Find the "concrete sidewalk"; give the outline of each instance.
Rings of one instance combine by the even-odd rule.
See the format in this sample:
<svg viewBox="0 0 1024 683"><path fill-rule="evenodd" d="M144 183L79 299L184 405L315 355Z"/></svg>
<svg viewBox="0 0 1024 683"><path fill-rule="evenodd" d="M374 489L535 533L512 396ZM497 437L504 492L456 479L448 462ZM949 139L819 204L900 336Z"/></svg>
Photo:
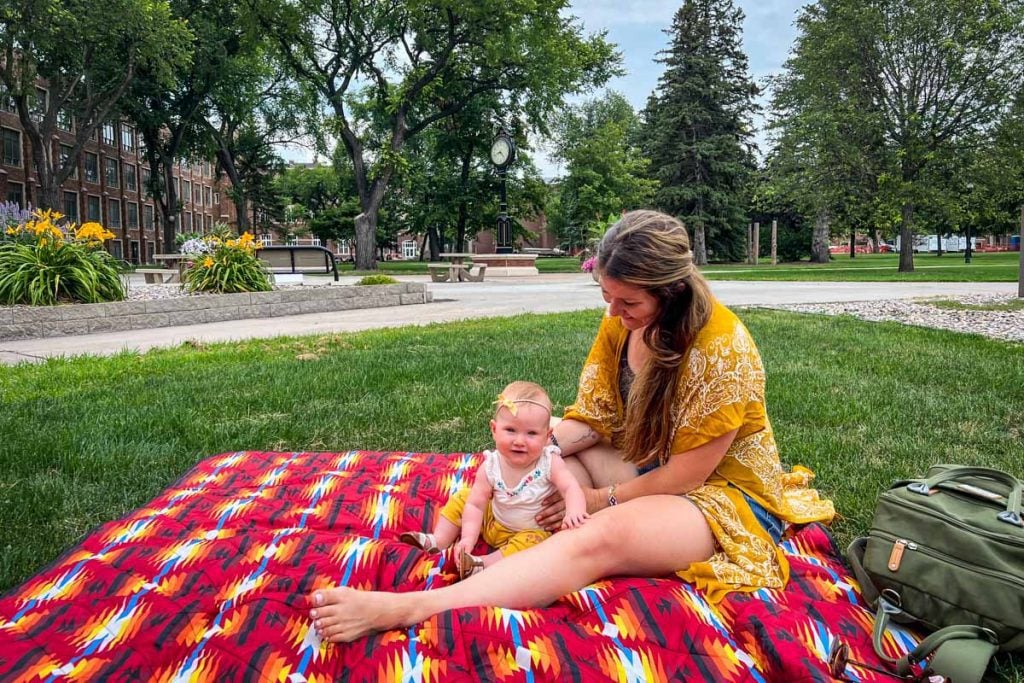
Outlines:
<svg viewBox="0 0 1024 683"><path fill-rule="evenodd" d="M588 274L554 274L530 277L493 279L478 283L429 283L435 301L429 304L323 313L274 318L231 321L198 325L66 337L0 342L0 364L38 361L51 357L83 354L108 355L124 350L146 351L151 348L176 346L188 340L211 342L360 330L532 313L560 312L604 307L600 290ZM1016 293L1017 283L894 283L890 282L850 283L824 282L711 281L712 290L724 304L731 306L890 300L971 294ZM407 276L398 280L424 282L425 276Z"/></svg>

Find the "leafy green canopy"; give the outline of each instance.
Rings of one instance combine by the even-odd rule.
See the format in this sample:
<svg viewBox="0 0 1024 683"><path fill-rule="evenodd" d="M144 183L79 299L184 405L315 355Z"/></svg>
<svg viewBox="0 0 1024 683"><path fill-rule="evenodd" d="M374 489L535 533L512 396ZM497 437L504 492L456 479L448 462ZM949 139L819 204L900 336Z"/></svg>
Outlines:
<svg viewBox="0 0 1024 683"><path fill-rule="evenodd" d="M565 0L540 4L530 0L482 0L470 3L453 0L365 0L341 3L324 0L245 0L246 15L254 22L254 29L274 38L276 50L294 80L320 97L331 115L329 132L340 138L352 161L362 215L356 226L357 265L363 269L375 267L372 243L377 217L389 184L403 163L401 153L407 142L434 124L459 112L475 98L487 94L500 95L503 105L516 104L538 126L562 101L563 96L607 79L619 60L602 35L584 39L575 21L562 15L567 6ZM371 126L372 118L385 122L383 127Z"/></svg>

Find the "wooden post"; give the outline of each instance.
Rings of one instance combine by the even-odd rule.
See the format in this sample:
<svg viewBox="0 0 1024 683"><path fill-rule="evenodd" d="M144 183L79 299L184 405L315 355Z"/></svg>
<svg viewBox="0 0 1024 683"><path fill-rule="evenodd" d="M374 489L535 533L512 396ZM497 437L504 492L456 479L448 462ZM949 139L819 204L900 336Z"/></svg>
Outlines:
<svg viewBox="0 0 1024 683"><path fill-rule="evenodd" d="M754 222L753 227L753 250L752 254L753 258L752 262L755 266L758 264L759 248L759 236L760 222Z"/></svg>
<svg viewBox="0 0 1024 683"><path fill-rule="evenodd" d="M771 242L771 263L773 266L777 265L777 219L773 219L772 223Z"/></svg>
<svg viewBox="0 0 1024 683"><path fill-rule="evenodd" d="M748 264L752 263L752 229L753 223L747 225L746 244L747 255L746 258L746 263Z"/></svg>

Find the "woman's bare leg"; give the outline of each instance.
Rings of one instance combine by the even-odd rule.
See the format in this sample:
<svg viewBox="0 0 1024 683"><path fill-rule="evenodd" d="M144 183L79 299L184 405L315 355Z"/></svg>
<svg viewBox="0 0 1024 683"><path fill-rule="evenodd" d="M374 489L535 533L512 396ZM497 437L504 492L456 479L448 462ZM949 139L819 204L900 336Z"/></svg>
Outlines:
<svg viewBox="0 0 1024 683"><path fill-rule="evenodd" d="M512 608L546 606L562 595L579 589L601 578L616 575L661 576L710 557L715 549L712 534L701 512L688 500L679 496L660 495L643 497L598 512L580 528L558 533L541 544L512 555L464 581L437 590L408 593L367 592L344 588L316 590L310 597L312 607L310 615L320 636L334 642L349 642L372 632L413 625L443 611L466 606L491 605Z"/></svg>

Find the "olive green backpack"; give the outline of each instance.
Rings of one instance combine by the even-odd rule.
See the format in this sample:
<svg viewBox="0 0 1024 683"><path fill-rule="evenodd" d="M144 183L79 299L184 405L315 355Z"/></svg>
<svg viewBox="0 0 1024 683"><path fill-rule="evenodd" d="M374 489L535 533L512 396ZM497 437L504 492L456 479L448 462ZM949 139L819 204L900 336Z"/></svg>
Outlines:
<svg viewBox="0 0 1024 683"><path fill-rule="evenodd" d="M869 534L854 541L846 552L865 598L877 611L874 633L874 648L879 657L893 665L900 676L910 675L913 665L927 663L926 673L933 672L957 683L979 682L992 655L998 650L1009 651L1024 648L1024 523L1021 509L1022 481L1004 472L989 468L936 465L929 470L927 478L898 481L880 496ZM911 653L897 660L882 652L882 637L889 620L916 624L932 631Z"/></svg>

